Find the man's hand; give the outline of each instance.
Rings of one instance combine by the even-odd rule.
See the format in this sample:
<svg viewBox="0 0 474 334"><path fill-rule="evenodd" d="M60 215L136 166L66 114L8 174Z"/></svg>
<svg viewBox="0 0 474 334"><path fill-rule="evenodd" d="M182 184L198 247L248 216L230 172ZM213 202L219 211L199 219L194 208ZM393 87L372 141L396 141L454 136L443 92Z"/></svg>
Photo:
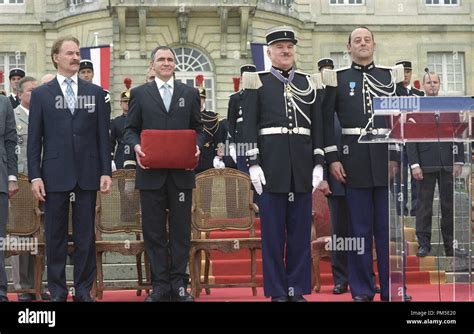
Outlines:
<svg viewBox="0 0 474 334"><path fill-rule="evenodd" d="M342 164L338 161L331 163L329 167L330 172L336 179L338 181L342 183L346 183L346 178L347 176L344 169Z"/></svg>
<svg viewBox="0 0 474 334"><path fill-rule="evenodd" d="M141 158L146 156L144 152L141 150L141 146L142 145L139 144L135 145L134 150L136 154L136 157L138 165L143 169L149 169L149 167L147 167L143 166L141 162Z"/></svg>
<svg viewBox="0 0 474 334"><path fill-rule="evenodd" d="M453 169L453 173L454 177L459 177L461 175L462 171L462 165L460 164L454 164Z"/></svg>
<svg viewBox="0 0 474 334"><path fill-rule="evenodd" d="M112 181L111 177L107 175L103 175L100 179L100 191L102 194L106 194L111 193L112 189Z"/></svg>
<svg viewBox="0 0 474 334"><path fill-rule="evenodd" d="M330 189L329 185L327 181L323 180L323 182L322 180L317 188L320 191L326 196L332 194L332 193Z"/></svg>
<svg viewBox="0 0 474 334"><path fill-rule="evenodd" d="M32 192L35 198L39 201L44 202L45 200L46 194L44 184L42 180L36 180L32 182L32 187L31 185Z"/></svg>
<svg viewBox="0 0 474 334"><path fill-rule="evenodd" d="M221 157L217 156L215 156L213 160L213 167L217 169L220 169L225 168L225 164L222 160Z"/></svg>
<svg viewBox="0 0 474 334"><path fill-rule="evenodd" d="M262 194L263 190L263 186L261 186L266 184L264 173L262 169L259 165L254 165L249 168L249 172L252 183L258 195Z"/></svg>
<svg viewBox="0 0 474 334"><path fill-rule="evenodd" d="M312 192L314 192L318 187L323 180L323 169L321 165L318 165L314 167L312 175L312 184L313 188Z"/></svg>
<svg viewBox="0 0 474 334"><path fill-rule="evenodd" d="M396 161L389 161L389 179L392 180L398 172L399 168L398 162Z"/></svg>
<svg viewBox="0 0 474 334"><path fill-rule="evenodd" d="M17 181L9 181L8 184L8 194L9 198L11 198L17 194L19 190L18 183Z"/></svg>
<svg viewBox="0 0 474 334"><path fill-rule="evenodd" d="M423 173L421 168L420 167L416 167L412 169L412 175L415 180L419 181L423 180Z"/></svg>

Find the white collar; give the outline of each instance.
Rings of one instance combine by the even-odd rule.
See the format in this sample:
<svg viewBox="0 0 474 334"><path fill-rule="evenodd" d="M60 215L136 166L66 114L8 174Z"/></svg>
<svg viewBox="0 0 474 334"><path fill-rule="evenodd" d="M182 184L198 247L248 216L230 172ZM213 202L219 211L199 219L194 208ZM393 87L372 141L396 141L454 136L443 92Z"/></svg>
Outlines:
<svg viewBox="0 0 474 334"><path fill-rule="evenodd" d="M172 90L174 87L174 82L173 78L171 78L166 82L163 81L157 77L155 77L155 81L157 85L158 89L162 89L161 88L165 83L169 85Z"/></svg>
<svg viewBox="0 0 474 334"><path fill-rule="evenodd" d="M27 109L23 106L21 104L19 105L24 112L28 115L29 115L29 109Z"/></svg>
<svg viewBox="0 0 474 334"><path fill-rule="evenodd" d="M57 79L60 86L63 84L66 78L66 77L58 73L57 74ZM78 79L77 72L76 74L71 77L70 77L75 84L77 85L78 83Z"/></svg>
<svg viewBox="0 0 474 334"><path fill-rule="evenodd" d="M411 90L412 90L412 89L411 85L409 85L405 87L406 89Z"/></svg>

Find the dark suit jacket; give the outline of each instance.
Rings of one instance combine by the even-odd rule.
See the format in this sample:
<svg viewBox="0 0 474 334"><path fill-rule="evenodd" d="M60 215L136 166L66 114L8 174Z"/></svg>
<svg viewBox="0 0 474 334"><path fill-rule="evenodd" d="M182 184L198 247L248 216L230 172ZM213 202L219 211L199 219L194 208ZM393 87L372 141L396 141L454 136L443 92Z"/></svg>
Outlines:
<svg viewBox="0 0 474 334"><path fill-rule="evenodd" d="M30 105L27 152L29 176L30 180L42 178L47 191L57 192L70 191L78 185L82 190L99 190L101 175L111 175L110 148L109 135L110 115L106 106L102 88L86 81L78 79L78 103L73 116L67 107L66 103L57 103L65 100L57 79L55 79L33 90Z"/></svg>
<svg viewBox="0 0 474 334"><path fill-rule="evenodd" d="M146 129L175 130L194 129L197 133L197 146L202 147L204 140L202 133L202 124L200 112L200 100L198 91L194 88L176 81L174 83L173 94L169 112L167 112L155 81L152 81L131 90L129 106L129 111L126 120L124 142L130 144L132 149L138 144L140 144L140 137L141 131ZM150 169L144 170L137 165L136 185L138 189L145 190L156 190L161 188L165 183L168 176L172 177L175 184L178 188L185 189L192 189L195 185L195 178L194 171L190 171L177 169Z"/></svg>

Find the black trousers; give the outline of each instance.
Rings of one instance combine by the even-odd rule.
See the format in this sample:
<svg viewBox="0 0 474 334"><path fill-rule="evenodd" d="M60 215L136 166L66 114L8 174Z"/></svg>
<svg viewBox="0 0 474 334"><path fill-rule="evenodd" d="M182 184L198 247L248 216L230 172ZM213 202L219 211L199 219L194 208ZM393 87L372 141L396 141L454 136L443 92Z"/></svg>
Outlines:
<svg viewBox="0 0 474 334"><path fill-rule="evenodd" d="M158 290L163 293L180 293L184 287L184 282L188 280L186 269L189 259L189 253L191 233L191 221L192 189L178 189L172 178L168 177L163 187L157 190L140 190L140 197L142 209L142 222L145 247L150 260L153 289Z"/></svg>
<svg viewBox="0 0 474 334"><path fill-rule="evenodd" d="M329 196L328 201L331 217L331 229L332 235L336 235L337 238L347 238L349 235L350 220L349 209L348 209L345 196ZM348 286L348 255L346 251L338 251L332 250L331 255L332 271L333 275L334 285L341 285Z"/></svg>
<svg viewBox="0 0 474 334"><path fill-rule="evenodd" d="M441 229L446 255L450 256L453 252L452 248L453 244L453 178L452 171L442 170L438 172L423 173L423 180L417 182L418 190L418 194L416 218L416 233L419 245L431 249L431 238L433 207L433 200L436 183L438 182L439 190L439 200L441 207Z"/></svg>
<svg viewBox="0 0 474 334"><path fill-rule="evenodd" d="M68 231L69 204L72 203L72 221L74 249L73 257L74 263L74 295L80 297L89 296L96 274L95 229L95 211L97 192L76 188L70 192L48 192L44 206L45 212L45 228L48 286L52 297L65 298L68 294L65 271L67 253Z"/></svg>

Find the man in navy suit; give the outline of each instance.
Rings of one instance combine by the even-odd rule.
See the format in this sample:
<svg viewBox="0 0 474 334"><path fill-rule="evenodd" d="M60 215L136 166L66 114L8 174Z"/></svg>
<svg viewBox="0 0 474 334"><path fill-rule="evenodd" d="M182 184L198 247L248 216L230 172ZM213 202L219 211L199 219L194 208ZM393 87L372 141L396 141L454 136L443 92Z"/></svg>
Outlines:
<svg viewBox="0 0 474 334"><path fill-rule="evenodd" d="M141 160L147 152L142 151L140 143L141 131L147 129L172 130L194 129L197 133L197 146L202 147L204 143L200 110L200 98L197 90L173 79L176 58L174 52L168 46L160 46L154 50L152 65L156 73L156 79L131 90L128 116L126 121L124 141L134 147L137 160L136 186L140 191L140 198L142 210L142 223L146 250L150 259L152 277L153 293L148 296L146 301L193 301L192 296L188 293L184 282L188 279L186 268L188 263L191 232L191 218L192 190L195 186L195 176L193 170L175 169L150 169L143 166ZM197 147L196 157L201 152Z"/></svg>
<svg viewBox="0 0 474 334"><path fill-rule="evenodd" d="M51 51L51 57L54 65L57 69L57 75L55 79L39 87L32 92L27 145L28 169L33 193L38 200L44 202L48 286L53 301L66 301L68 293L66 285L65 268L66 263L69 205L72 201L72 215L74 250L74 301L92 301L90 293L96 274L95 231L95 217L96 195L99 188L102 193L110 192L112 183L111 172L109 133L110 116L105 105L104 92L100 87L80 79L77 75L80 59L79 42L75 37L67 36L54 41Z"/></svg>

